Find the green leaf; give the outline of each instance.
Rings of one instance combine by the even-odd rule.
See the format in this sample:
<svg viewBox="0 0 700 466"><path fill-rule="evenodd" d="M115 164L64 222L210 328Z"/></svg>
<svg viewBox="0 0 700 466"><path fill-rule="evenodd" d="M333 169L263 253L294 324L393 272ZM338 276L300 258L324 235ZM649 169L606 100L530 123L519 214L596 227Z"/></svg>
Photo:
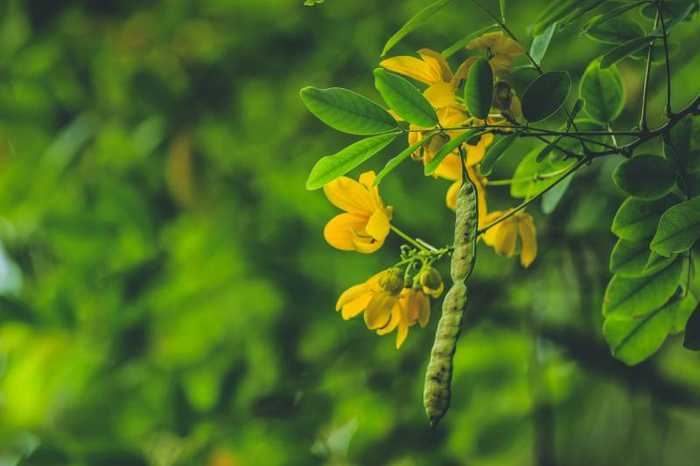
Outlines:
<svg viewBox="0 0 700 466"><path fill-rule="evenodd" d="M677 255L672 255L668 257L662 256L657 253L651 250L647 262L644 267L643 275L649 275L657 272L666 267L676 259Z"/></svg>
<svg viewBox="0 0 700 466"><path fill-rule="evenodd" d="M688 320L685 329L685 333L683 346L689 350L700 351L700 308L697 308L692 314Z"/></svg>
<svg viewBox="0 0 700 466"><path fill-rule="evenodd" d="M625 94L622 80L616 66L601 70L599 61L593 61L587 68L583 76L580 84L579 93L580 97L585 101L585 111L594 119L602 123L608 123L614 121L620 114L624 108Z"/></svg>
<svg viewBox="0 0 700 466"><path fill-rule="evenodd" d="M499 8L501 19L505 24L506 21L506 0L499 0Z"/></svg>
<svg viewBox="0 0 700 466"><path fill-rule="evenodd" d="M382 134L364 139L352 144L334 155L325 156L318 160L312 169L306 183L306 189L313 190L320 188L326 184L356 168L391 143L401 132L394 132L392 133Z"/></svg>
<svg viewBox="0 0 700 466"><path fill-rule="evenodd" d="M568 73L563 71L547 72L540 76L531 83L524 92L522 99L522 109L524 117L530 122L536 122L545 119L557 112L564 103L569 93L571 86L571 79Z"/></svg>
<svg viewBox="0 0 700 466"><path fill-rule="evenodd" d="M697 0L665 0L662 4L662 11L664 15L664 19L667 24L670 20L676 23L688 19L690 15L698 11L698 4ZM656 5L652 4L647 4L640 10L643 16L650 20L654 20L657 13Z"/></svg>
<svg viewBox="0 0 700 466"><path fill-rule="evenodd" d="M483 131L480 127L476 129L470 129L446 142L431 161L426 164L424 170L425 175L431 175L438 167L442 161L460 145L465 142L468 141Z"/></svg>
<svg viewBox="0 0 700 466"><path fill-rule="evenodd" d="M455 53L465 48L467 44L476 38L488 32L499 28L498 24L495 23L490 25L473 32L463 37L457 41L449 47L441 52L441 55L446 59L450 57Z"/></svg>
<svg viewBox="0 0 700 466"><path fill-rule="evenodd" d="M393 117L379 105L361 95L347 89L339 88L320 89L312 87L305 87L299 92L302 100L308 110L323 122L334 129L350 134L361 135L373 135L397 129L397 124Z"/></svg>
<svg viewBox="0 0 700 466"><path fill-rule="evenodd" d="M617 358L629 365L634 365L648 358L658 350L669 334L673 332L679 315L685 315L697 305L697 301L691 294L684 299L675 299L642 317L634 318L612 316L606 319L603 328L604 337L610 346L612 354Z"/></svg>
<svg viewBox="0 0 700 466"><path fill-rule="evenodd" d="M636 51L649 46L652 40L658 36L649 35L642 37L632 39L610 50L605 54L602 57L600 61L600 67L604 69L609 67Z"/></svg>
<svg viewBox="0 0 700 466"><path fill-rule="evenodd" d="M569 188L575 176L572 174L542 195L541 206L543 213L547 214L551 214L559 203Z"/></svg>
<svg viewBox="0 0 700 466"><path fill-rule="evenodd" d="M625 277L615 274L609 283L604 295L603 312L604 316L615 315L633 317L641 316L662 306L678 289L685 261L678 259L669 266L654 274L639 278Z"/></svg>
<svg viewBox="0 0 700 466"><path fill-rule="evenodd" d="M612 176L616 185L631 196L647 199L656 199L661 197L668 193L673 187L676 181L676 173L671 163L666 159L657 155L642 154L626 160L619 165L614 171Z"/></svg>
<svg viewBox="0 0 700 466"><path fill-rule="evenodd" d="M557 27L557 23L555 21L541 33L535 36L531 44L530 51L530 55L535 62L540 66L547 51Z"/></svg>
<svg viewBox="0 0 700 466"><path fill-rule="evenodd" d="M468 109L472 115L483 120L487 118L493 101L493 88L494 84L493 77L493 71L489 62L483 58L479 58L473 63L469 69L467 80L465 86L465 91L464 98Z"/></svg>
<svg viewBox="0 0 700 466"><path fill-rule="evenodd" d="M538 18L534 26L532 31L534 35L540 34L555 22L577 10L580 6L581 0L565 0L561 1L555 1L549 2Z"/></svg>
<svg viewBox="0 0 700 466"><path fill-rule="evenodd" d="M664 152L667 158L676 162L683 170L687 170L694 154L692 153L691 142L693 131L693 118L685 118L673 126L670 131L668 138L664 138Z"/></svg>
<svg viewBox="0 0 700 466"><path fill-rule="evenodd" d="M392 35L386 43L381 54L382 57L386 55L391 49L407 35L424 24L435 14L448 4L452 0L439 0L424 8L406 22L397 32Z"/></svg>
<svg viewBox="0 0 700 466"><path fill-rule="evenodd" d="M617 274L623 277L640 277L645 275L644 270L649 258L651 251L649 247L649 243L645 241L635 242L619 239L611 253L609 266L610 270L613 274Z"/></svg>
<svg viewBox="0 0 700 466"><path fill-rule="evenodd" d="M665 256L669 256L674 253L679 253L684 252L691 248L696 241L700 238L700 197L696 197L676 205L670 208L662 215L658 225L658 229L651 243L651 249L659 254Z"/></svg>
<svg viewBox="0 0 700 466"><path fill-rule="evenodd" d="M384 167L379 173L375 179L374 184L375 186L379 185L382 180L386 176L417 150L425 144L429 142L433 135L426 135L419 141L403 150L402 152L388 161Z"/></svg>
<svg viewBox="0 0 700 466"><path fill-rule="evenodd" d="M537 157L541 149L536 147L523 158L513 174L513 178L517 180L511 184L511 196L519 198L529 198L537 195L557 181L566 169L574 164L569 160L555 160L548 158L538 164ZM543 179L538 176L543 175L548 175L552 173L558 173L558 176L549 176Z"/></svg>
<svg viewBox="0 0 700 466"><path fill-rule="evenodd" d="M397 113L400 117L409 122L417 125L423 128L431 128L437 125L438 119L434 109L428 101L412 83L397 74L391 73L381 68L374 69L375 86L389 107Z"/></svg>
<svg viewBox="0 0 700 466"><path fill-rule="evenodd" d="M590 20L585 27L584 31L592 27L599 26L606 22L623 14L630 10L639 7L641 2L634 3L623 4L607 12L603 15L596 16Z"/></svg>
<svg viewBox="0 0 700 466"><path fill-rule="evenodd" d="M490 175L495 165L517 138L519 134L515 133L510 133L500 138L488 148L484 157L481 162L480 168L481 172L484 176Z"/></svg>
<svg viewBox="0 0 700 466"><path fill-rule="evenodd" d="M660 217L668 208L680 201L675 195L669 195L661 199L650 201L634 198L629 198L624 201L618 210L613 220L611 230L616 235L620 238L631 241L638 241L652 238L656 232Z"/></svg>
<svg viewBox="0 0 700 466"><path fill-rule="evenodd" d="M589 37L600 42L612 44L617 44L629 41L647 35L644 29L638 22L625 18L612 18L605 21L593 21L586 29L585 34ZM594 18L594 20L605 16L601 15Z"/></svg>

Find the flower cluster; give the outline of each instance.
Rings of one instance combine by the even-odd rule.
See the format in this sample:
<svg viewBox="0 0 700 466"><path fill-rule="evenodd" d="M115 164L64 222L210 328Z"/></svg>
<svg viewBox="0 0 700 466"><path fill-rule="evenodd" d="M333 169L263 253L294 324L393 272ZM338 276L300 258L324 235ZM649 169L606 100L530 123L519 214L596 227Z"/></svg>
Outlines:
<svg viewBox="0 0 700 466"><path fill-rule="evenodd" d="M336 306L345 320L363 313L366 327L382 335L397 331L396 348L400 347L407 337L409 328L417 323L422 327L428 324L430 313L430 298L439 298L444 288L440 274L431 264L449 251L435 249L409 237L392 224L393 208L385 205L375 184L375 173L371 171L362 174L357 181L347 177L341 177L327 184L324 191L329 201L344 212L330 220L323 231L326 241L337 249L368 254L379 250L392 230L411 243L414 249L395 266L378 273L364 283L351 287L340 296ZM494 73L499 79L494 100L495 113L482 120L472 116L458 91L476 57L466 58L454 72L441 54L428 49L420 49L417 56L397 56L381 61L381 67L412 79L426 86L423 93L438 115L439 130L408 125L408 144L413 145L425 138L431 138L412 155L413 159L427 165L449 140L478 125L500 125L521 117L520 101L503 78L510 71L514 59L523 54L522 48L514 41L500 32L486 34L470 42L466 49L486 53ZM479 166L494 136L487 133L466 142L444 158L432 176L452 181L445 195L445 204L454 210L464 171L477 188L479 227L484 233L479 237L499 254L512 258L519 250L521 266L528 267L537 255L536 231L532 217L524 211L488 211L486 191L488 180L480 173ZM467 154L463 162L460 150Z"/></svg>

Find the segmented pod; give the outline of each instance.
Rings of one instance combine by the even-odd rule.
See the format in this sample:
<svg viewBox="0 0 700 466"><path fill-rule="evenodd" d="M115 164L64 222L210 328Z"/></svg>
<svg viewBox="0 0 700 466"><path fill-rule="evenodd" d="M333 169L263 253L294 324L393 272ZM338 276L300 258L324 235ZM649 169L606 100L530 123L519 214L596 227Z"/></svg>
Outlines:
<svg viewBox="0 0 700 466"><path fill-rule="evenodd" d="M464 311L466 308L468 295L466 283L473 269L475 260L475 250L478 228L478 216L477 191L465 170L463 176L464 181L457 198L454 244L451 267L452 286L445 296L442 307L442 314L438 324L436 335L427 369L424 390L424 406L431 426L435 427L448 410L451 396L451 382L453 370L453 359L462 323Z"/></svg>

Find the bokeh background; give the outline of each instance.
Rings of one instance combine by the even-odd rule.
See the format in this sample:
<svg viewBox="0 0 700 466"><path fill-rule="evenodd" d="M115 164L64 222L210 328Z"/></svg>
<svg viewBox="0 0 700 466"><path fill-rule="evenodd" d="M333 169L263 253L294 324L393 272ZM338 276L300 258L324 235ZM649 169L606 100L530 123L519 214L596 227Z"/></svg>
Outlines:
<svg viewBox="0 0 700 466"><path fill-rule="evenodd" d="M530 269L480 248L467 327L458 345L452 409L436 431L429 430L422 406L422 383L439 304L427 329L414 329L400 352L392 339L368 332L361 319L346 322L333 310L338 293L397 260L399 241L392 237L378 254L367 256L333 250L322 240L322 227L336 212L320 192L304 191L305 176L319 155L331 154L354 139L325 127L304 110L297 91L305 85L348 87L377 99L370 76L385 40L426 1L329 1L315 8L303 7L303 0L110 0L92 1L2 0L0 14L0 466L31 466L453 465L695 465L700 454L700 359L673 337L652 360L630 369L612 358L600 333L602 293L609 277L607 258L614 241L608 225L622 198L608 180L615 159L597 163L577 176L559 208L548 218L534 205L541 254ZM450 243L452 216L442 200L449 182L424 178L419 165L407 163L383 183L382 192L401 227L435 244ZM405 54L426 46L439 50L490 21L466 0L457 2L391 52ZM700 27L697 19L675 29L674 100L679 105L698 92ZM557 37L544 64L547 69L565 69L578 76L606 47L586 40L574 27ZM622 66L629 108L619 126L633 125L639 103L641 63L628 60ZM529 43L526 28L546 2L508 1L512 28ZM660 121L663 85L662 72L652 78L654 121ZM512 206L506 187L488 190L491 208ZM494 177L508 177L519 158L511 155ZM368 165L377 170L402 141Z"/></svg>

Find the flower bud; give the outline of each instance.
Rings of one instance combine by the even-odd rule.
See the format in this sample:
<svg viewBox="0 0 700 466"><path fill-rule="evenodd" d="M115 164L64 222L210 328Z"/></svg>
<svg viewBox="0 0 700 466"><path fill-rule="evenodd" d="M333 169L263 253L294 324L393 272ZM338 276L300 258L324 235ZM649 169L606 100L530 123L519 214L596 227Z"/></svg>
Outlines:
<svg viewBox="0 0 700 466"><path fill-rule="evenodd" d="M494 91L494 106L502 111L508 111L511 109L512 99L513 96L511 87L509 83L505 81L498 81L495 86Z"/></svg>
<svg viewBox="0 0 700 466"><path fill-rule="evenodd" d="M444 289L444 283L438 270L432 267L427 267L422 270L419 275L419 283L423 292L425 294L434 298L438 298L442 293Z"/></svg>
<svg viewBox="0 0 700 466"><path fill-rule="evenodd" d="M403 288L403 276L402 271L398 268L393 268L385 270L379 280L379 285L382 289L390 294L394 295L398 295Z"/></svg>

